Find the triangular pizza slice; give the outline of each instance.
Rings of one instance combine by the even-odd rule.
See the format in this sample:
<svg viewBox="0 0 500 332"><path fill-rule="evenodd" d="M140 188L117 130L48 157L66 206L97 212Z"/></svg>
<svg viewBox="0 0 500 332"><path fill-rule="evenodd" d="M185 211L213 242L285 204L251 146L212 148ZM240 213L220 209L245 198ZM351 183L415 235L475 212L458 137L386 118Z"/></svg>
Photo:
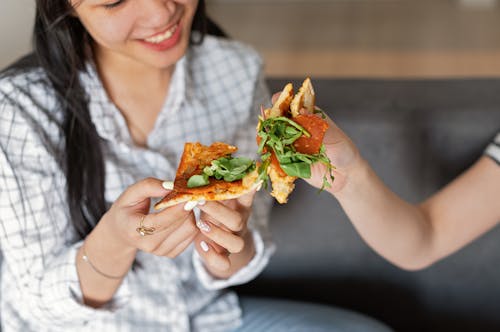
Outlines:
<svg viewBox="0 0 500 332"><path fill-rule="evenodd" d="M255 162L248 158L233 158L232 154L237 151L236 147L220 142L216 142L209 146L203 145L197 142L193 143L187 142L184 147L184 151L177 171L173 190L155 205L155 209L161 209L184 202L204 200L208 201L217 200L225 200L237 198L257 188L259 184Z"/></svg>

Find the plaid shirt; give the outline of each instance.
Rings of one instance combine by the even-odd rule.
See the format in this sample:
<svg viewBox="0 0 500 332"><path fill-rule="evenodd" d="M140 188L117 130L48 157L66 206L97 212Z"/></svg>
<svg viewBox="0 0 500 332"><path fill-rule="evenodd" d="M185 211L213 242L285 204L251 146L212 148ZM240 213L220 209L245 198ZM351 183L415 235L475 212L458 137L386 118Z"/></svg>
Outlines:
<svg viewBox="0 0 500 332"><path fill-rule="evenodd" d="M64 156L64 142L61 129L62 115L42 70L38 68L22 73L4 75L0 80L0 241L3 260L1 275L1 306L3 331L217 331L236 327L242 317L236 294L221 289L246 282L257 276L266 265L274 248L266 229L271 200L263 193L257 194L250 223L258 252L252 261L228 280L215 280L207 273L192 246L174 260L140 252L136 255L143 268L129 272L109 305L97 310L83 305L75 263L76 253L82 242L74 243L75 232L69 219L64 175L56 161ZM90 98L89 105L91 117L103 141L106 172L105 198L111 204L130 185L141 179L151 176L163 179L173 179L185 141L198 141L204 144L221 141L237 145L241 155L252 156L256 153L255 128L260 105L269 103L270 99L263 77L261 60L253 50L237 42L208 36L202 45L191 47L186 55L177 63L166 102L147 141L147 148L134 146L123 116L109 99L92 65L79 77Z"/></svg>

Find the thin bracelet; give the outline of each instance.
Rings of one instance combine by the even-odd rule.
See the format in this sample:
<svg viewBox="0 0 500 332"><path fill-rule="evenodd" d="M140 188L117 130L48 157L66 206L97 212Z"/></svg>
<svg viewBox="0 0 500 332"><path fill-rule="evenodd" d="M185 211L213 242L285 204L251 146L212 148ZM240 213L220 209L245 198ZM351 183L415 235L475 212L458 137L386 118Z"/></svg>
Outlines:
<svg viewBox="0 0 500 332"><path fill-rule="evenodd" d="M86 252L85 245L82 245L82 253L83 251L82 259L89 264L90 267L97 273L104 277L111 279L116 279L114 280L122 279L129 273L127 272L120 276L113 276L105 273L101 271L96 267L93 265L88 256Z"/></svg>

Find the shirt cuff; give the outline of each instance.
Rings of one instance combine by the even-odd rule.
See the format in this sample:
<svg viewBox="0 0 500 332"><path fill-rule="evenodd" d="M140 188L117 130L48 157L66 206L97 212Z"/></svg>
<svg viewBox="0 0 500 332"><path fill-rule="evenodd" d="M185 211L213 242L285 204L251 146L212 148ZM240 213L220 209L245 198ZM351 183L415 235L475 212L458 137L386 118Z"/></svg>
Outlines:
<svg viewBox="0 0 500 332"><path fill-rule="evenodd" d="M255 248L255 254L251 261L228 279L220 279L216 278L209 273L205 267L203 262L200 256L196 250L193 253L193 264L199 280L206 289L213 290L217 290L246 283L252 280L259 275L266 266L275 250L275 245L272 243L265 243L260 233L256 230L251 230Z"/></svg>

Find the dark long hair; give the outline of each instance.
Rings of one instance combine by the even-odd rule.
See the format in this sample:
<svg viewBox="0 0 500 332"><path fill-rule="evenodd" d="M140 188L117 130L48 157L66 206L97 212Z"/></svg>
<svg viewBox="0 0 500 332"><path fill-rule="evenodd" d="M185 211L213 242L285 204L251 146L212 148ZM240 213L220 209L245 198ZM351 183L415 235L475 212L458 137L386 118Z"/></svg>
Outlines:
<svg viewBox="0 0 500 332"><path fill-rule="evenodd" d="M73 16L69 0L36 0L36 12L33 39L34 49L33 54L9 69L24 69L29 66L37 66L43 69L56 95L58 104L63 113L62 129L65 141L65 155L59 162L66 175L68 207L71 219L79 239L85 238L106 211L104 191L105 187L105 173L102 142L91 119L88 104L88 97L79 79L79 73L85 70L86 63L91 60L91 37L77 18ZM201 44L206 33L223 36L224 32L206 17L204 0L200 0L193 21L192 30L199 32L191 35L191 44Z"/></svg>

